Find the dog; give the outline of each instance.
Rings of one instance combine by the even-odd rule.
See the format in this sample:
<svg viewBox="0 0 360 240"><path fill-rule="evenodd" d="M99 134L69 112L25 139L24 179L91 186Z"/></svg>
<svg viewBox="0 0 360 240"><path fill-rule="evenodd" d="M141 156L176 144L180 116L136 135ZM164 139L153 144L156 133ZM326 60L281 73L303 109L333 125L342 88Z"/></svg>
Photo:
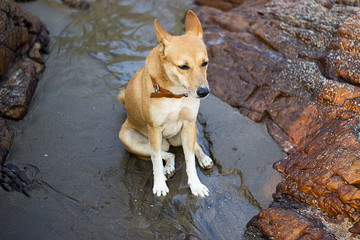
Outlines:
<svg viewBox="0 0 360 240"><path fill-rule="evenodd" d="M145 66L135 73L125 89L121 90L118 95L118 100L126 106L127 118L120 129L119 137L126 149L142 159L152 161L154 178L153 193L158 196L165 196L169 191L165 181L175 173L175 155L168 152L170 146L182 146L184 153L189 186L193 195L204 197L209 195L209 189L199 180L196 170L195 154L201 168L210 169L214 166L212 159L204 153L197 141L197 131L196 122L201 98L205 98L210 92L206 73L209 61L206 47L203 41L203 32L201 24L194 11L188 10L185 20L185 34L180 36L171 36L155 18L154 23L158 44L147 56Z"/></svg>

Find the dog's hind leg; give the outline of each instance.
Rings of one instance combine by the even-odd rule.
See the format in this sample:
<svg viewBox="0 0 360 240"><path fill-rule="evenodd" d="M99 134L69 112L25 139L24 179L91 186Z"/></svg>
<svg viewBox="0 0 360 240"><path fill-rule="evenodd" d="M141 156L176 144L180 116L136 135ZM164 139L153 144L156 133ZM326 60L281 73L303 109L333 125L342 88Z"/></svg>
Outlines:
<svg viewBox="0 0 360 240"><path fill-rule="evenodd" d="M151 148L149 138L131 127L127 120L123 125L119 133L119 137L122 142L127 150L132 153L145 160L153 160L154 174L154 179L167 179L164 177L170 178L174 175L175 169L175 155L171 153L167 152L170 146L167 140L163 139L161 143L161 147L160 152L161 161L158 160L158 154L154 152ZM154 194L159 195L157 196L163 195L165 196L168 191L166 184L159 180L155 182L161 182L161 184L154 184ZM165 160L166 164L164 168L161 159ZM154 159L151 159L153 154L155 155Z"/></svg>
<svg viewBox="0 0 360 240"><path fill-rule="evenodd" d="M148 138L136 130L130 127L127 121L127 119L124 124L123 124L119 133L119 137L121 141L127 150L132 153L145 160L151 160L151 155L149 142Z"/></svg>
<svg viewBox="0 0 360 240"><path fill-rule="evenodd" d="M124 124L123 124L119 133L119 137L126 149L128 151L136 155L142 159L147 160L151 160L151 151L148 137L143 135L135 129L131 128L126 120ZM174 154L166 152L169 150L170 146L168 142L164 139L162 142L161 151L162 149L162 158L167 162L171 162L172 158L174 158Z"/></svg>

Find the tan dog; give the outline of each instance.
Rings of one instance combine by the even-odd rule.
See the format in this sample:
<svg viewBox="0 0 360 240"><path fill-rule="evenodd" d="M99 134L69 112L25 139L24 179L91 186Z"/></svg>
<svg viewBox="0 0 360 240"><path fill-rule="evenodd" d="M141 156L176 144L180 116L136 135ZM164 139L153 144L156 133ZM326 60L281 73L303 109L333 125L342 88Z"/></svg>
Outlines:
<svg viewBox="0 0 360 240"><path fill-rule="evenodd" d="M207 97L209 90L206 74L208 59L206 47L203 41L203 32L200 21L191 9L187 14L185 22L186 34L181 36L172 36L164 30L157 20L154 21L158 44L149 54L146 60L146 65L136 73L130 81L125 90L120 91L118 98L125 105L127 112L127 118L119 133L119 137L127 150L143 159L152 160L154 179L153 193L159 196L165 196L169 191L166 182L166 176L173 176L175 169L175 155L168 152L170 146L183 146L186 164L186 169L188 177L188 183L193 194L197 196L208 196L209 189L199 181L195 165L195 154L201 167L207 169L212 168L213 164L212 160L203 152L196 139L197 130L196 121L201 98ZM165 159L165 168L162 164Z"/></svg>

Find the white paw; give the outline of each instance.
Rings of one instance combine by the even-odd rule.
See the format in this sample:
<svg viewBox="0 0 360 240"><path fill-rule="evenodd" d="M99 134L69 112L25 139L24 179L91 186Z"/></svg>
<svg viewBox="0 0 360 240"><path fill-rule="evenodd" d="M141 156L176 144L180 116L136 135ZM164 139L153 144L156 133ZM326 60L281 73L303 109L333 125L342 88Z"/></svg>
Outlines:
<svg viewBox="0 0 360 240"><path fill-rule="evenodd" d="M203 155L203 157L200 157L202 158L198 161L201 168L206 169L212 169L214 164L213 163L212 159L206 155Z"/></svg>
<svg viewBox="0 0 360 240"><path fill-rule="evenodd" d="M209 195L209 191L207 187L200 182L196 183L190 184L189 183L191 191L193 195L201 197L204 197Z"/></svg>
<svg viewBox="0 0 360 240"><path fill-rule="evenodd" d="M165 175L167 179L171 179L174 176L175 172L175 167L171 164L166 164L164 167L164 175Z"/></svg>
<svg viewBox="0 0 360 240"><path fill-rule="evenodd" d="M154 182L153 193L158 196L166 196L166 195L169 191L169 190L166 184L165 180L161 181L156 181Z"/></svg>

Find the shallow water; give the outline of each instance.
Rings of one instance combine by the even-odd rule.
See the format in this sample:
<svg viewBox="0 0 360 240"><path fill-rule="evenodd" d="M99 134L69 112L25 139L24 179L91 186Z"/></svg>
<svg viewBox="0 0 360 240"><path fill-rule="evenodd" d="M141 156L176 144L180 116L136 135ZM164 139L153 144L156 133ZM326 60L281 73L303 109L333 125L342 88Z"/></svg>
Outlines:
<svg viewBox="0 0 360 240"><path fill-rule="evenodd" d="M125 86L135 72L143 65L146 57L149 52L157 43L156 36L154 33L153 23L155 18L159 19L161 23L171 34L178 35L182 34L184 28L182 22L185 11L191 7L192 1L178 1L174 0L170 1L160 0L154 1L123 1L116 0L112 1L92 1L92 10L81 13L77 12L73 14L74 21L68 25L63 33L59 37L55 38L59 44L58 52L63 53L70 51L76 54L88 54L103 63L107 70L115 77L116 81L112 82L107 80L110 88L118 91L119 87Z"/></svg>
<svg viewBox="0 0 360 240"><path fill-rule="evenodd" d="M32 199L15 192L9 193L0 190L0 239L184 239L187 234L192 233L204 239L242 239L246 224L249 220L271 201L271 195L280 179L270 165L284 155L267 134L264 126L253 123L216 98L211 96L203 101L200 111L200 139L217 164L212 171L204 171L197 167L200 179L210 190L210 197L200 198L192 196L188 187L183 155L181 148L172 149L176 154L176 176L168 182L170 193L165 197L155 197L152 193L153 176L151 162L143 161L127 153L116 135L126 116L125 110L116 100L117 91L123 87L135 72L143 66L146 55L156 43L153 21L156 17L171 34L181 34L183 30L182 20L186 10L191 7L191 1L123 1L119 0L91 1L92 10L82 12L68 8L57 1L38 0L32 3L21 4L27 9L39 16L51 32L51 51L46 61L46 69L40 81L28 114L23 121L9 123L16 134L13 148L7 160L27 170L28 175L38 183L38 188L32 192Z"/></svg>

